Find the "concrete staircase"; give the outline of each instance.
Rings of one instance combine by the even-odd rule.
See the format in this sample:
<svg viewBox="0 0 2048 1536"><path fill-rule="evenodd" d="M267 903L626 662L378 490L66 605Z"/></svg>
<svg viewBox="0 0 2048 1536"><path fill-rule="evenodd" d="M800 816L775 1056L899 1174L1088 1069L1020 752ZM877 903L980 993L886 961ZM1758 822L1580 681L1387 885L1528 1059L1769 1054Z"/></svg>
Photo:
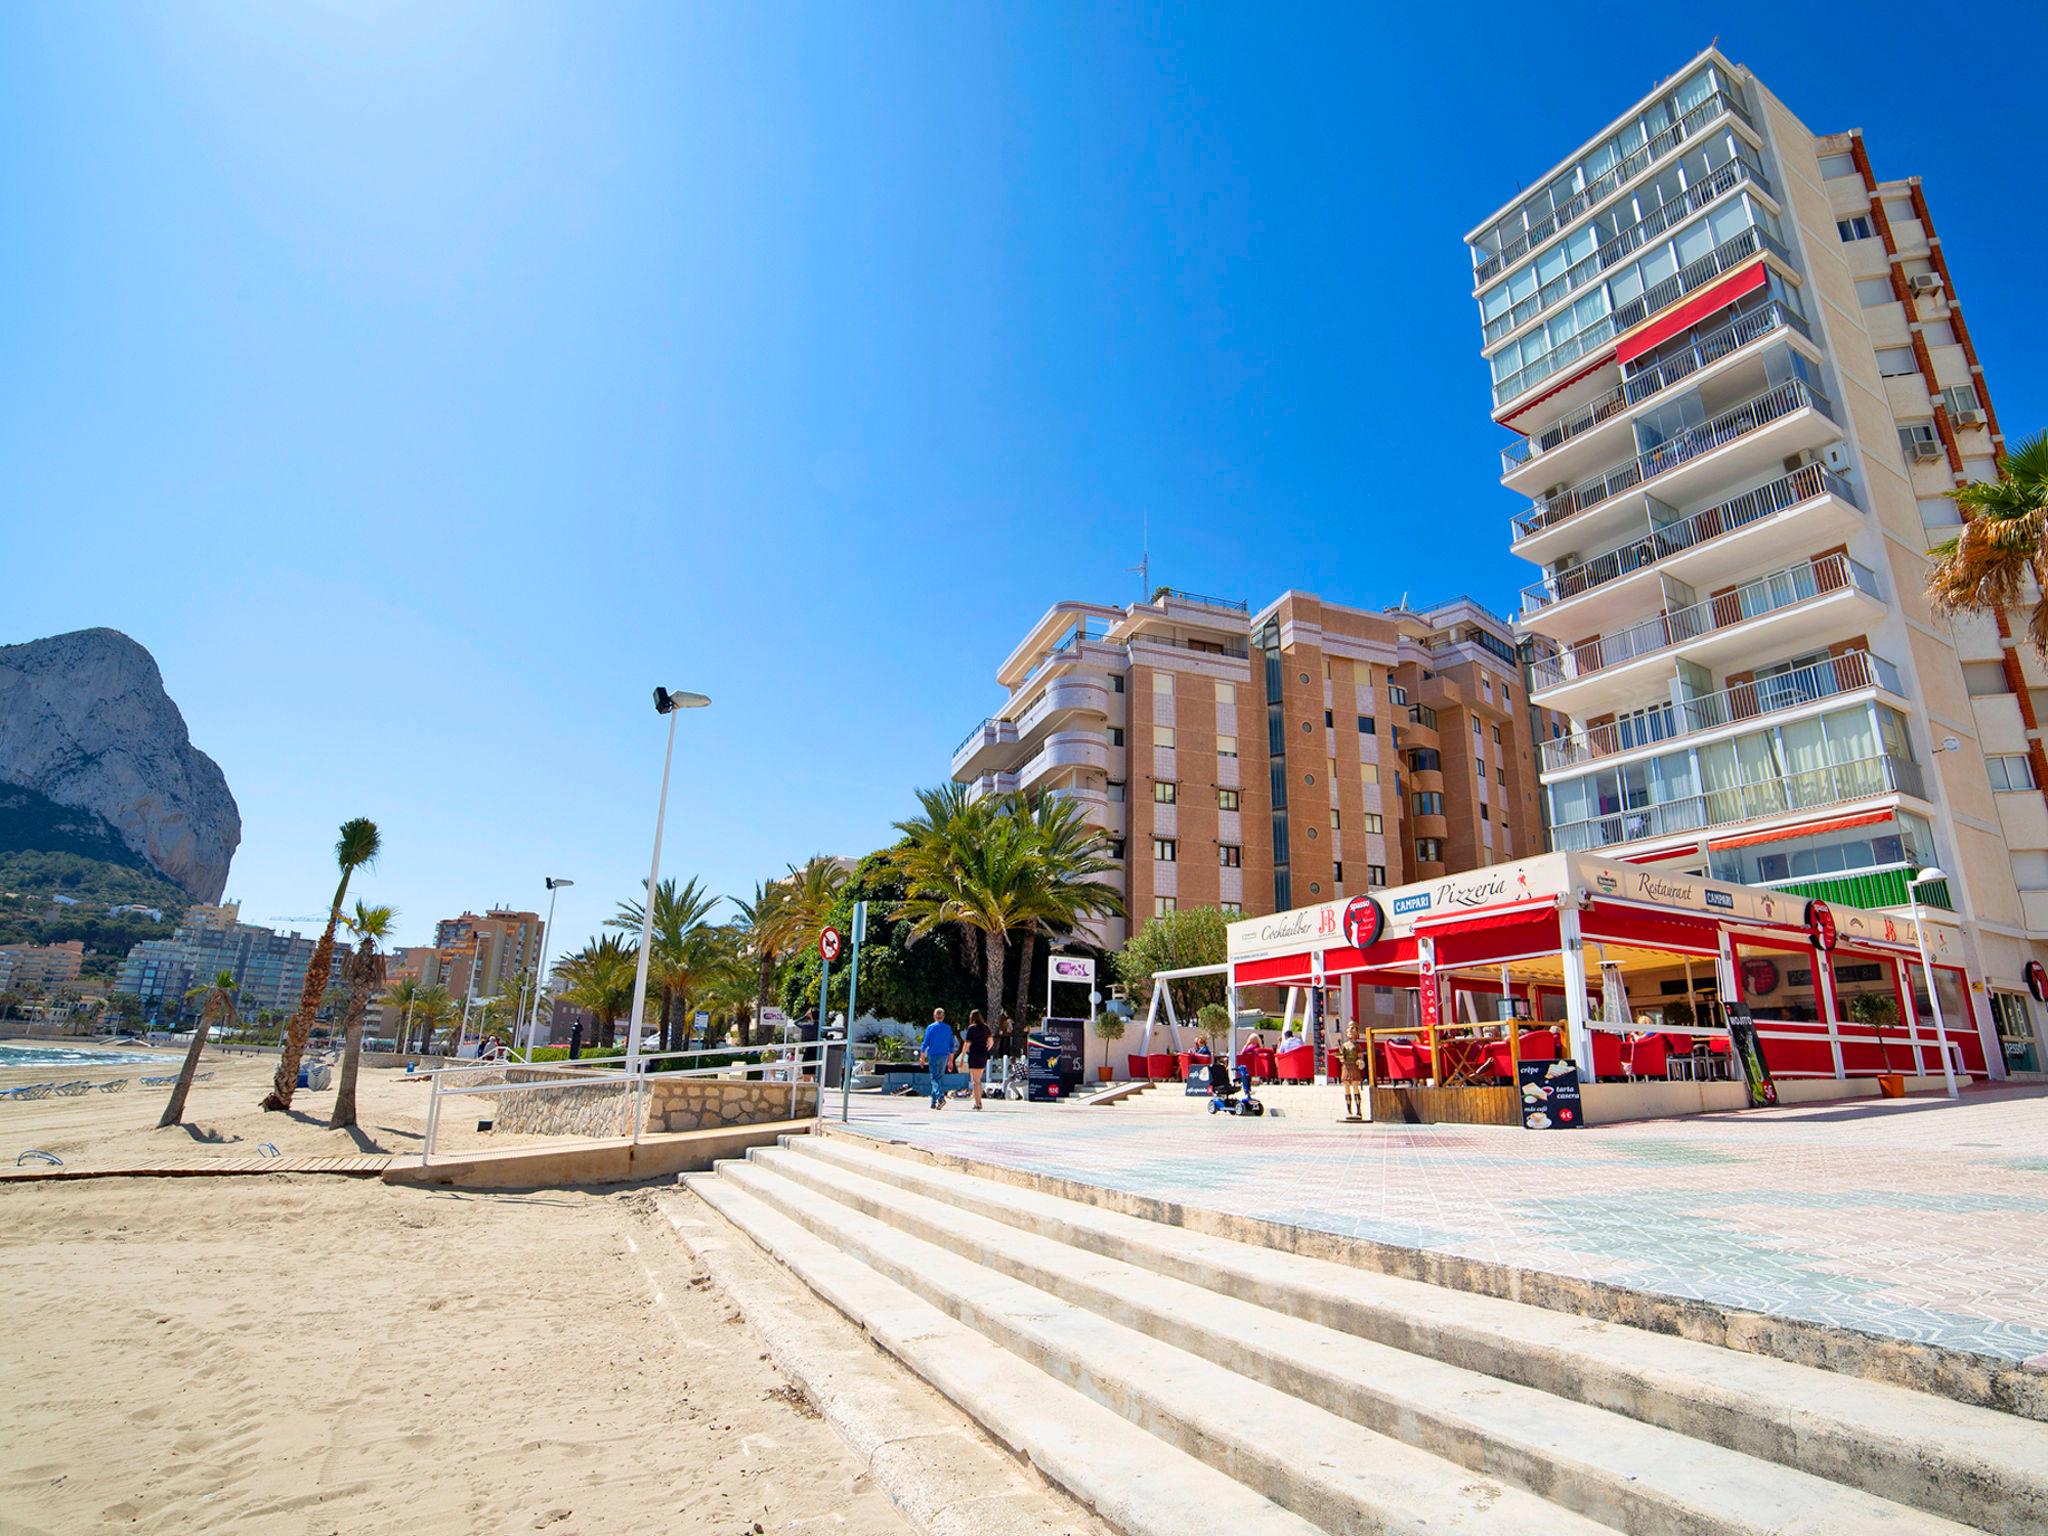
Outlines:
<svg viewBox="0 0 2048 1536"><path fill-rule="evenodd" d="M930 1163L854 1136L796 1136L683 1180L691 1190L1046 1476L1133 1536L1187 1536L1191 1532L1630 1533L1634 1536L1874 1536L1993 1531L2005 1536L2048 1536L2048 1424L1875 1381L1197 1233Z"/></svg>

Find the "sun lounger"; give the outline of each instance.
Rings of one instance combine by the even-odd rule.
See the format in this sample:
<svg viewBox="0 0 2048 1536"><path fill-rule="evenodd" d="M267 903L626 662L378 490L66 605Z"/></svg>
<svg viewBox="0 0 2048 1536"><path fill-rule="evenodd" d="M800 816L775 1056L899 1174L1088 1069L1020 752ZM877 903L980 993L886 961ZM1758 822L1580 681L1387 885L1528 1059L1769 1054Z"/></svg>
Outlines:
<svg viewBox="0 0 2048 1536"><path fill-rule="evenodd" d="M168 1086L174 1084L176 1080L176 1074L171 1075L145 1076L140 1079L143 1086L150 1087Z"/></svg>
<svg viewBox="0 0 2048 1536"><path fill-rule="evenodd" d="M0 1098L19 1100L35 1100L45 1098L51 1095L55 1085L46 1082L37 1084L21 1085L0 1092Z"/></svg>
<svg viewBox="0 0 2048 1536"><path fill-rule="evenodd" d="M55 1085L54 1092L60 1096L73 1097L82 1095L91 1091L95 1085L90 1080L76 1080Z"/></svg>
<svg viewBox="0 0 2048 1536"><path fill-rule="evenodd" d="M130 1081L125 1078L106 1081L97 1085L99 1091L104 1094L124 1092Z"/></svg>

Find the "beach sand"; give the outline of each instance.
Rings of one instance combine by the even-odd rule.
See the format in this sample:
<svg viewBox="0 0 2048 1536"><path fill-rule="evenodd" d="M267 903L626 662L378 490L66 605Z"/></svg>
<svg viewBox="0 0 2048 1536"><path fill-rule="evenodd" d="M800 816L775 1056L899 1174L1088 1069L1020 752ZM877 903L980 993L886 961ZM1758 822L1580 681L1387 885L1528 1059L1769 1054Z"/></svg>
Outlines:
<svg viewBox="0 0 2048 1536"><path fill-rule="evenodd" d="M556 1533L822 1531L878 1536L908 1528L832 1432L775 1370L728 1302L675 1244L644 1191L480 1195L395 1188L370 1179L275 1175L258 1178L108 1179L0 1187L0 1363L8 1428L0 1440L0 1531Z"/></svg>

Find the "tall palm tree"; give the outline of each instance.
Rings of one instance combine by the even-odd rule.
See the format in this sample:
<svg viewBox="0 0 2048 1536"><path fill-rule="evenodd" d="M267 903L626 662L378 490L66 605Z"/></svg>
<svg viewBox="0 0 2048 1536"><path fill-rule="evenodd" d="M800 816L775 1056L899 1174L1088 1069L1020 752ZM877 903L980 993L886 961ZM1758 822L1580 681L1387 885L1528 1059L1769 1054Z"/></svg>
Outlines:
<svg viewBox="0 0 2048 1536"><path fill-rule="evenodd" d="M419 1035L419 1049L422 1054L431 1054L435 1032L446 1023L451 1029L451 1038L448 1049L452 1055L455 1044L452 1034L460 1029L460 1011L447 989L438 983L419 990L414 1000L412 1012Z"/></svg>
<svg viewBox="0 0 2048 1536"><path fill-rule="evenodd" d="M756 973L752 1015L747 1032L749 1038L770 1004L773 994L776 963L790 941L786 910L789 886L780 880L764 883L756 882L752 900L733 898L739 914L745 954L753 961Z"/></svg>
<svg viewBox="0 0 2048 1536"><path fill-rule="evenodd" d="M358 942L344 970L348 995L343 1022L344 1051L329 1128L354 1127L357 1122L356 1092L365 1016L374 997L381 991L385 977L385 962L379 948L393 930L397 914L391 906L367 906L358 899L351 915L343 920Z"/></svg>
<svg viewBox="0 0 2048 1536"><path fill-rule="evenodd" d="M1028 918L1020 934L1020 964L1016 982L1014 1015L1020 1026L1024 1020L1035 939L1042 934L1050 944L1068 936L1090 917L1120 914L1124 907L1120 891L1100 877L1118 870L1105 833L1088 819L1079 804L1066 796L1046 794L1029 803L1016 802L1010 812L1024 824L1030 844L1033 879Z"/></svg>
<svg viewBox="0 0 2048 1536"><path fill-rule="evenodd" d="M891 915L908 923L911 943L949 924L982 941L988 1018L1000 1018L1008 936L1033 920L1036 880L1031 843L1026 827L1003 802L989 798L970 802L948 789L918 791L924 814L896 825L906 838L892 855L904 875L907 895Z"/></svg>
<svg viewBox="0 0 2048 1536"><path fill-rule="evenodd" d="M687 993L714 958L707 938L709 917L722 898L704 891L694 877L681 887L672 879L662 881L656 888L649 938L649 976L660 991L660 1051L675 1050L672 1038L679 1003L687 1005ZM621 902L616 913L604 925L638 935L645 917L645 909L640 901Z"/></svg>
<svg viewBox="0 0 2048 1536"><path fill-rule="evenodd" d="M1927 595L1937 611L1951 615L1962 612L1989 612L1995 617L2002 638L2010 633L2004 610L2030 604L2029 638L2037 651L2048 656L2048 431L2032 436L1999 462L1996 480L1974 482L1948 493L1966 517L1959 534L1929 550L1937 561L1927 580Z"/></svg>
<svg viewBox="0 0 2048 1536"><path fill-rule="evenodd" d="M158 1129L181 1123L186 1102L210 1028L220 1022L234 1023L236 1019L235 996L238 986L232 970L219 970L213 982L193 987L185 995L186 1000L200 1002L199 1019L172 1092L158 1124Z"/></svg>
<svg viewBox="0 0 2048 1536"><path fill-rule="evenodd" d="M376 824L364 818L353 818L342 824L334 853L341 873L325 927L310 962L297 1011L291 1021L271 1090L259 1107L272 1111L289 1110L295 1091L300 1065L317 1010L327 990L332 968L335 936L350 880L355 870L376 860L382 843Z"/></svg>
<svg viewBox="0 0 2048 1536"><path fill-rule="evenodd" d="M637 946L620 934L607 934L591 939L582 949L560 959L553 970L567 985L566 998L575 1005L591 1012L599 1020L600 1038L596 1043L608 1047L616 1042L616 1022L630 1011L637 970Z"/></svg>

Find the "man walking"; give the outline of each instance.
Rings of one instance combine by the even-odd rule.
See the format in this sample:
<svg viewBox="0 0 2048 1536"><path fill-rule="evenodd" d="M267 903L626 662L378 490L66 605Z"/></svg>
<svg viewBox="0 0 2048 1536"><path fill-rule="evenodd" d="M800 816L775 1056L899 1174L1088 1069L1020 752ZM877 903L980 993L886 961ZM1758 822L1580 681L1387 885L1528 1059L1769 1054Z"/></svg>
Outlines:
<svg viewBox="0 0 2048 1536"><path fill-rule="evenodd" d="M931 1106L934 1110L943 1109L945 1101L944 1074L957 1048L954 1031L946 1021L943 1008L935 1008L933 1018L924 1035L923 1050L931 1085Z"/></svg>

